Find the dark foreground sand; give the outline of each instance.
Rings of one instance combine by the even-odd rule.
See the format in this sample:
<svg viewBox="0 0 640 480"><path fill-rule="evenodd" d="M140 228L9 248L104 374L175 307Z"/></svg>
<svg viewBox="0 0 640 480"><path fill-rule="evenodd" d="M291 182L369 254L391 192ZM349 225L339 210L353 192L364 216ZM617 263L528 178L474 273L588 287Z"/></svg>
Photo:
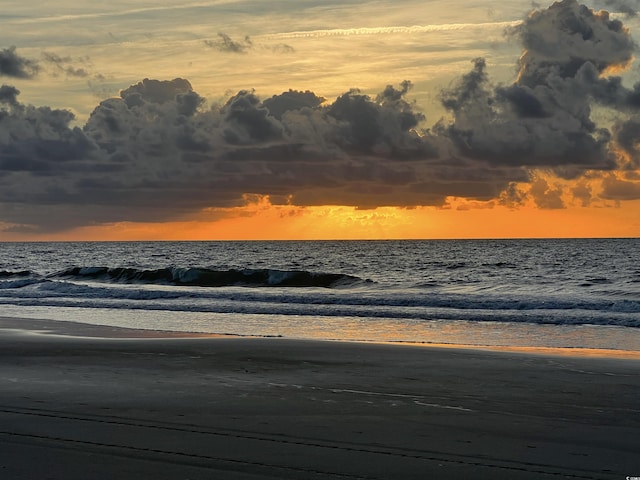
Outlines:
<svg viewBox="0 0 640 480"><path fill-rule="evenodd" d="M51 330L62 324L0 319L0 479L7 479L363 479L623 479L640 474L640 360L538 355L458 349L239 338L96 338L42 334L14 329L18 325L28 329ZM83 328L82 335L114 335L117 331Z"/></svg>

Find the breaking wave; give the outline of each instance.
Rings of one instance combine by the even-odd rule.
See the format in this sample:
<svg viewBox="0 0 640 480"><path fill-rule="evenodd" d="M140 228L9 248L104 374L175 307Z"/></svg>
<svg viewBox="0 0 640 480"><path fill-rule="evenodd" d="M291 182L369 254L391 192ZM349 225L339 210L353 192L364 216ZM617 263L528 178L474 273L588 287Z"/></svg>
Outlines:
<svg viewBox="0 0 640 480"><path fill-rule="evenodd" d="M336 273L319 273L300 270L291 271L270 269L238 269L218 270L202 268L165 268L148 270L131 268L87 267L73 267L51 275L50 278L80 279L122 283L137 283L160 284L180 286L219 287L232 286L271 287L314 287L335 288L370 282L355 276Z"/></svg>
<svg viewBox="0 0 640 480"><path fill-rule="evenodd" d="M27 277L31 275L31 272L27 270L17 271L10 271L0 270L0 279L12 278L21 277Z"/></svg>

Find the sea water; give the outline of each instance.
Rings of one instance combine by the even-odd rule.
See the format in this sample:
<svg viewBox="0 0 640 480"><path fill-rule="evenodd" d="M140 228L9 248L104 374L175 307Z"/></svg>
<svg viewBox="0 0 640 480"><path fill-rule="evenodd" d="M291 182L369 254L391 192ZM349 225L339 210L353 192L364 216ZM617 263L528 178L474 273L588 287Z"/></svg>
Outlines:
<svg viewBox="0 0 640 480"><path fill-rule="evenodd" d="M483 346L511 346L614 349L640 351L640 239L548 239L536 240L349 241L0 243L0 316L49 319L145 329L246 335L343 340L463 344Z"/></svg>

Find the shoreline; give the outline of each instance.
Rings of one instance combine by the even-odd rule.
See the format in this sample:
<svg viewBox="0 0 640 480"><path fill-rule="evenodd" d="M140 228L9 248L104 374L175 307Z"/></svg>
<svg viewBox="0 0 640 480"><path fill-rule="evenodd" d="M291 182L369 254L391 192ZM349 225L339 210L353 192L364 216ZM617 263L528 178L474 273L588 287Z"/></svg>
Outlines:
<svg viewBox="0 0 640 480"><path fill-rule="evenodd" d="M339 339L307 339L278 336L247 335L219 333L188 332L142 329L101 325L87 324L74 321L65 321L46 319L38 319L0 316L0 332L8 330L22 331L26 333L53 336L83 337L95 339L178 339L234 338L243 339L280 339L292 341L309 341L372 345L386 345L400 347L411 347L455 349L524 354L542 356L554 356L584 358L605 358L638 361L640 357L640 351L619 350L576 347L553 347L476 345L457 343L452 343L397 341L378 341Z"/></svg>

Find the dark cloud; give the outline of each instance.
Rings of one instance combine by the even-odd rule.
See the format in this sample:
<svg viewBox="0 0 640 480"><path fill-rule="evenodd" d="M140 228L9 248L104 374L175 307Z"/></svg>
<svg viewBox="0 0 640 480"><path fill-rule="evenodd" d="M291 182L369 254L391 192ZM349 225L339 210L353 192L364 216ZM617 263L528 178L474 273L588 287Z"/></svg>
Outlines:
<svg viewBox="0 0 640 480"><path fill-rule="evenodd" d="M186 94L193 93L192 87L188 80L177 78L171 81L163 81L146 79L121 91L120 95L129 106L146 104L147 103L151 104L156 103L161 104L174 101L181 96Z"/></svg>
<svg viewBox="0 0 640 480"><path fill-rule="evenodd" d="M286 112L300 110L304 108L308 108L313 109L318 107L327 99L317 96L314 92L308 91L302 92L290 90L279 95L275 95L263 102L264 106L268 109L270 114L280 121Z"/></svg>
<svg viewBox="0 0 640 480"><path fill-rule="evenodd" d="M366 208L381 206L445 205L450 196L516 208L530 201L545 209L563 208L569 196L586 206L599 198L620 200L638 198L638 184L628 175L640 165L640 83L628 88L615 71L629 65L635 45L624 26L604 13L596 13L572 0L564 0L534 13L512 33L526 51L517 65L520 75L510 84L494 85L485 59L473 59L471 70L442 91L440 100L448 115L429 127L420 107L409 99L412 84L408 81L388 86L373 97L354 88L330 101L311 91L289 90L262 100L253 90L241 90L220 104L209 106L186 79L162 80L146 79L99 103L82 129L75 126L71 112L21 104L17 88L6 85L0 87L0 221L47 230L85 224L130 220L160 221L180 218L207 207L227 207L243 204L250 195L267 195L299 205L345 204ZM239 54L255 47L249 38L239 43L222 33L212 48ZM67 71L84 63L48 53L43 61ZM587 182L585 175L602 179L602 195ZM572 188L562 187L557 178L580 179ZM593 114L595 106L610 113L600 117ZM615 125L603 124L605 118L617 118Z"/></svg>
<svg viewBox="0 0 640 480"><path fill-rule="evenodd" d="M613 170L620 159L612 147L612 133L609 128L598 126L592 115L592 103L620 110L633 111L640 106L640 84L631 89L624 88L621 78L608 74L629 65L636 47L628 31L620 21L611 19L607 11L595 12L573 0L562 0L545 9L535 11L510 33L523 44L524 52L519 61L519 74L514 84L496 86L491 83L484 60L477 58L471 71L442 93L442 104L453 115L453 121L439 126L439 132L450 139L465 156L481 159L495 165L516 164L529 168L551 168L562 177L573 178L588 170Z"/></svg>
<svg viewBox="0 0 640 480"><path fill-rule="evenodd" d="M260 100L253 92L241 91L227 101L220 111L223 116L224 123L226 127L223 134L226 141L233 145L249 145L282 140L284 130L279 122L270 115L268 109L263 106Z"/></svg>
<svg viewBox="0 0 640 480"><path fill-rule="evenodd" d="M442 94L442 104L453 114L453 122L439 125L437 129L439 134L448 138L466 156L482 160L494 165L506 165L528 167L557 167L573 165L581 169L612 169L616 165L608 147L611 136L609 130L597 128L590 118L588 100L565 89L563 85L551 87L546 85L531 87L517 83L507 87L495 87L490 84L484 60L477 59L471 72Z"/></svg>
<svg viewBox="0 0 640 480"><path fill-rule="evenodd" d="M24 204L19 217L10 216L15 210L3 210L4 220L21 224L45 205L80 205L84 213L94 208L94 222L174 218L208 206L229 206L241 204L246 194L265 194L282 197L292 196L323 203L354 202L365 208L383 204L419 204L442 203L442 193L422 192L424 180L439 175L436 170L430 173L429 161L437 162L434 147L413 129L424 117L404 97L411 84L388 87L375 99L351 90L329 104L312 92L289 91L262 101L253 91L240 91L223 104L209 108L186 80L161 81L146 79L122 91L119 97L104 100L92 113L83 130L70 126L74 116L69 112L16 104L2 109L2 120L12 127L0 140L0 179L10 187L1 189L0 202L7 204ZM64 225L49 214L38 222L44 230ZM5 97L14 100L18 93L7 88ZM457 179L438 187L444 191L448 183L463 185ZM72 216L82 223L88 214ZM67 217L64 226L74 222Z"/></svg>
<svg viewBox="0 0 640 480"><path fill-rule="evenodd" d="M23 57L17 54L15 45L8 48L0 50L0 76L4 76L29 79L33 77L38 73L39 67L38 63Z"/></svg>
<svg viewBox="0 0 640 480"><path fill-rule="evenodd" d="M566 89L571 89L577 94L586 96L603 105L627 112L632 112L637 111L640 107L640 83L636 83L632 88L626 88L623 84L623 79L619 76L602 76L591 63L585 63L578 71L575 77L564 81Z"/></svg>
<svg viewBox="0 0 640 480"><path fill-rule="evenodd" d="M528 194L520 188L517 183L511 181L507 186L500 194L498 198L498 203L503 206L513 209L518 208L525 204L525 203L528 198Z"/></svg>
<svg viewBox="0 0 640 480"><path fill-rule="evenodd" d="M399 91L390 85L374 100L355 89L340 96L330 105L326 107L326 113L336 121L336 125L333 129L333 141L347 152L364 153L398 159L420 158L424 159L437 155L427 137L420 137L414 129L425 119L424 115L416 110L416 106L407 102L404 97L411 86L410 82L403 82Z"/></svg>
<svg viewBox="0 0 640 480"><path fill-rule="evenodd" d="M253 48L253 43L250 37L246 36L242 41L235 41L228 35L221 32L216 40L205 40L204 42L207 46L222 52L233 53L247 53L247 51Z"/></svg>
<svg viewBox="0 0 640 480"><path fill-rule="evenodd" d="M563 192L561 186L551 186L544 178L537 178L531 185L530 192L529 192L535 203L540 209L561 209L565 207L562 197Z"/></svg>
<svg viewBox="0 0 640 480"><path fill-rule="evenodd" d="M547 83L555 77L566 78L575 76L579 68L587 62L592 63L601 74L608 68L628 65L632 61L635 45L628 31L619 20L612 20L606 11L595 12L574 0L564 0L552 4L549 8L533 12L522 24L514 28L512 33L520 40L525 50L519 61L520 69L518 83L532 87Z"/></svg>
<svg viewBox="0 0 640 480"><path fill-rule="evenodd" d="M638 143L640 139L640 119L633 118L623 122L619 123L616 125L614 130L617 142L626 152L635 156L640 152Z"/></svg>
<svg viewBox="0 0 640 480"><path fill-rule="evenodd" d="M630 200L636 200L640 199L640 182L636 182L624 180L611 175L602 180L603 191L601 196L606 199L619 201Z"/></svg>
<svg viewBox="0 0 640 480"><path fill-rule="evenodd" d="M17 98L20 93L18 89L12 86L6 85L2 85L0 88L0 104L6 104L12 106L17 106L18 102Z"/></svg>
<svg viewBox="0 0 640 480"><path fill-rule="evenodd" d="M500 87L496 88L496 100L498 103L508 105L518 118L550 118L551 112L547 110L541 99L537 97L536 92L527 86L515 84L507 87Z"/></svg>
<svg viewBox="0 0 640 480"><path fill-rule="evenodd" d="M63 73L70 77L86 78L90 76L90 74L86 67L87 59L74 59L68 56L62 57L52 52L43 52L42 57L45 63L46 63L54 67L54 76ZM79 63L83 66L75 66L76 63Z"/></svg>
<svg viewBox="0 0 640 480"><path fill-rule="evenodd" d="M457 114L461 113L467 108L479 103L491 104L487 97L489 93L486 88L488 81L488 76L486 72L486 62L484 58L477 58L473 60L474 68L468 73L464 75L450 88L442 92L441 97L442 105L447 109Z"/></svg>
<svg viewBox="0 0 640 480"><path fill-rule="evenodd" d="M571 192L574 198L580 202L581 206L588 207L591 203L594 197L592 187L585 182L581 182L572 188Z"/></svg>
<svg viewBox="0 0 640 480"><path fill-rule="evenodd" d="M344 125L344 128L339 129L340 135L336 140L341 144L347 147L356 150L370 151L375 144L383 135L382 127L379 121L379 109L377 105L372 102L368 96L360 94L358 90L353 90L337 98L335 102L329 107L328 114Z"/></svg>
<svg viewBox="0 0 640 480"><path fill-rule="evenodd" d="M295 49L290 45L282 43L272 45L268 44L262 44L256 45L253 41L250 36L246 36L240 41L233 40L227 33L218 33L218 38L214 40L204 40L205 45L218 51L226 53L245 54L257 48L264 51L265 50L278 54L289 54L295 52Z"/></svg>
<svg viewBox="0 0 640 480"><path fill-rule="evenodd" d="M624 152L627 162L624 166L628 168L633 168L635 169L640 167L640 118L633 117L625 121L620 121L614 126L613 131L615 140L619 148Z"/></svg>
<svg viewBox="0 0 640 480"><path fill-rule="evenodd" d="M621 13L625 14L629 17L635 17L640 9L640 0L596 0L595 5L599 8L603 8L611 12Z"/></svg>
<svg viewBox="0 0 640 480"><path fill-rule="evenodd" d="M42 107L24 106L17 101L18 89L5 85L0 90L0 97L4 98L6 106L0 110L0 175L10 172L27 172L36 176L56 175L62 172L78 172L82 170L97 168L92 153L95 149L92 141L85 136L81 129L69 126L74 117L68 110L59 110ZM2 196L7 197L6 190Z"/></svg>

